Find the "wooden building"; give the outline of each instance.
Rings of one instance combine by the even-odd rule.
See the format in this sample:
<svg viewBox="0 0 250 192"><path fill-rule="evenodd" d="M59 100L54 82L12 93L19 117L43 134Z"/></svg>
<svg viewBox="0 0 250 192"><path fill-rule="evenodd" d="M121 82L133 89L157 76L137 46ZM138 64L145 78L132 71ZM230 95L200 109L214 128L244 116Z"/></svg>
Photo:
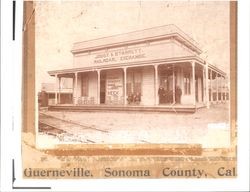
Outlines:
<svg viewBox="0 0 250 192"><path fill-rule="evenodd" d="M56 91L55 84L51 83L42 83L41 88L41 92L38 93L38 97L39 103L41 107L47 107L48 105L52 105L56 104L56 98L55 100ZM57 102L59 99L60 103L61 104L73 104L73 92L72 81L71 81L67 79L61 79L60 86L60 93L57 94Z"/></svg>
<svg viewBox="0 0 250 192"><path fill-rule="evenodd" d="M55 104L58 105L62 104L60 100L60 83L62 78L68 78L72 79L73 94L72 99L73 105L116 105L129 106L133 105L146 106L167 106L172 105L185 106L189 105L195 108L202 106L208 106L212 103L225 102L228 98L227 80L226 73L201 58L200 55L202 51L196 42L175 25L167 25L128 33L81 42L74 43L72 53L74 58L73 67L69 69L65 69L49 71L48 74L55 77L55 83L57 88L55 92Z"/></svg>

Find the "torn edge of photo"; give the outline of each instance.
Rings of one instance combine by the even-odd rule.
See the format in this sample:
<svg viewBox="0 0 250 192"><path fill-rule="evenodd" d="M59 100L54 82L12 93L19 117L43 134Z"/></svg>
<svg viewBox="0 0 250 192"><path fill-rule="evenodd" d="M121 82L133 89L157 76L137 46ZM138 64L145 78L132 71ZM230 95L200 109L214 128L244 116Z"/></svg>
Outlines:
<svg viewBox="0 0 250 192"><path fill-rule="evenodd" d="M96 179L143 179L216 179L237 178L237 24L237 1L67 1L23 1L22 55L22 118L21 143L21 168L18 169L23 180L54 180L66 182L70 179L77 181ZM15 184L16 164L18 160L13 159L13 186L17 189L51 189L51 185L19 187ZM15 38L15 29L12 36Z"/></svg>

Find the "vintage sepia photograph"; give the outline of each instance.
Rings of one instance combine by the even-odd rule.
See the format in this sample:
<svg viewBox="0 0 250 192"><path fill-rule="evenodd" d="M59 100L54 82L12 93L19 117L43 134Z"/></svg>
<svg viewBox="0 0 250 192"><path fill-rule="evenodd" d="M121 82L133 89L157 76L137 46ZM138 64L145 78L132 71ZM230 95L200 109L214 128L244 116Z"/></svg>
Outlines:
<svg viewBox="0 0 250 192"><path fill-rule="evenodd" d="M249 31L250 1L238 0L187 0L153 0L14 0L12 1L0 1L1 6L1 90L0 167L0 191L94 191L148 191L249 191L249 70Z"/></svg>
<svg viewBox="0 0 250 192"><path fill-rule="evenodd" d="M152 23L144 17L152 3L146 1L141 5L137 2L53 2L55 3L37 2L35 30L36 48L36 93L39 105L38 112L38 143L46 147L46 143L99 143L103 144L130 143L160 143L164 144L173 143L198 143L208 147L230 147L229 98L230 75L229 2L213 3L195 2L189 3L179 2L173 3L159 2L152 5L155 9L163 9L168 6L169 11L164 11L166 15L156 14L158 22L151 19ZM133 21L134 27L123 26L122 30L115 22L119 19L122 25L127 25L121 18L108 19L105 23L104 18L92 17L90 26L85 26L86 18L93 9L102 10L109 7L116 7L126 13L126 17L140 17ZM187 7L190 17L198 16L201 21L209 15L218 14L216 20L211 18L211 23L203 22L199 23L196 19L194 24L185 22L182 17L188 17L176 10ZM127 12L129 6L135 10ZM166 17L163 24L161 17ZM106 35L101 30L107 30ZM95 35L87 35L83 33L90 33ZM135 15L134 11L142 16ZM195 16L192 8L196 10Z"/></svg>
<svg viewBox="0 0 250 192"><path fill-rule="evenodd" d="M26 103L23 108L23 130L22 137L24 177L42 177L29 167L69 168L67 162L59 158L81 158L80 163L87 162L93 170L85 174L84 177L92 176L97 178L114 177L192 177L199 178L236 177L236 171L236 85L236 2L224 1L36 1L26 1L24 5L24 95ZM164 165L164 155L173 166L178 168L178 162L182 162L182 171L160 166L155 172L150 169L156 165ZM70 166L78 173L79 160L73 159ZM35 159L29 159L29 154L34 154L30 147L35 145ZM65 177L60 175L46 172L46 177ZM195 161L202 169L188 169L189 165L195 166ZM126 155L121 160L119 155ZM110 165L103 168L104 163ZM75 176L69 174L70 179Z"/></svg>

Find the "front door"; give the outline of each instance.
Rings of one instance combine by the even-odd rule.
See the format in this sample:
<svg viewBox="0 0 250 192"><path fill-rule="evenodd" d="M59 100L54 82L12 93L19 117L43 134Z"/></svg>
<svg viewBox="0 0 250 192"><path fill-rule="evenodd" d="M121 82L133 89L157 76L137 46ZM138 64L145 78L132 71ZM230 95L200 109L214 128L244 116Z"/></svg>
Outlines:
<svg viewBox="0 0 250 192"><path fill-rule="evenodd" d="M173 71L172 69L168 69L166 70L161 72L160 79L160 86L158 91L159 99L159 103L162 104L172 104L174 101L173 89L174 91L175 89L176 82L174 84L173 79ZM175 80L176 81L176 77Z"/></svg>
<svg viewBox="0 0 250 192"><path fill-rule="evenodd" d="M101 104L105 104L105 100L106 94L105 92L106 88L106 82L105 78L102 78L100 82L100 102Z"/></svg>

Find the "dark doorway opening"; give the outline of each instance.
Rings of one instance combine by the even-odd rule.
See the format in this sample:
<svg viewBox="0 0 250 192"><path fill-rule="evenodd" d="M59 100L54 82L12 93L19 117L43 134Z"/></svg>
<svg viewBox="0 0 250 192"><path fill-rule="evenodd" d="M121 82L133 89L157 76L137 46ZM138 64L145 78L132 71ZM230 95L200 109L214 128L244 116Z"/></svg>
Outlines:
<svg viewBox="0 0 250 192"><path fill-rule="evenodd" d="M162 66L160 70L160 84L158 92L159 100L159 104L170 104L174 103L174 92L176 84L176 77L174 68L171 66Z"/></svg>
<svg viewBox="0 0 250 192"><path fill-rule="evenodd" d="M106 74L101 74L100 83L100 104L105 104L106 90Z"/></svg>

